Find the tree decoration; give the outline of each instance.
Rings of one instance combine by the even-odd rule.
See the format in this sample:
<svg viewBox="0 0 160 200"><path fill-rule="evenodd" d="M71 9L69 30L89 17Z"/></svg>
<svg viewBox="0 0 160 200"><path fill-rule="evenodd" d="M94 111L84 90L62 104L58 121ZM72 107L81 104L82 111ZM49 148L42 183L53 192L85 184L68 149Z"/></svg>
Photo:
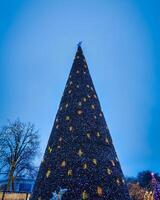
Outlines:
<svg viewBox="0 0 160 200"><path fill-rule="evenodd" d="M78 154L80 157L84 154L83 153L81 149L79 149Z"/></svg>
<svg viewBox="0 0 160 200"><path fill-rule="evenodd" d="M98 196L100 196L101 197L103 193L103 191L101 187L99 185L97 188L97 192Z"/></svg>
<svg viewBox="0 0 160 200"><path fill-rule="evenodd" d="M84 112L81 110L77 110L77 114L80 115Z"/></svg>
<svg viewBox="0 0 160 200"><path fill-rule="evenodd" d="M66 165L66 161L64 160L63 162L62 160L61 167L65 167Z"/></svg>
<svg viewBox="0 0 160 200"><path fill-rule="evenodd" d="M69 128L70 133L72 130L73 132L73 127L71 125Z"/></svg>
<svg viewBox="0 0 160 200"><path fill-rule="evenodd" d="M83 169L87 169L87 164L86 163L83 165Z"/></svg>
<svg viewBox="0 0 160 200"><path fill-rule="evenodd" d="M100 137L100 132L97 132L97 137Z"/></svg>
<svg viewBox="0 0 160 200"><path fill-rule="evenodd" d="M94 159L91 161L96 165L97 165L97 161L98 160Z"/></svg>
<svg viewBox="0 0 160 200"><path fill-rule="evenodd" d="M67 120L65 121L67 121L71 120L70 119L69 115L68 117L67 115L65 119Z"/></svg>
<svg viewBox="0 0 160 200"><path fill-rule="evenodd" d="M72 169L68 170L68 176L72 176L72 170L70 170Z"/></svg>
<svg viewBox="0 0 160 200"><path fill-rule="evenodd" d="M69 189L63 194L62 200L97 200L101 199L106 200L130 200L126 184L122 184L122 179L124 178L119 161L115 160L117 156L112 141L111 136L104 118L101 108L89 71L87 64L80 46L78 48L70 74L60 104L60 108L57 113L56 118L59 121L55 121L48 143L47 148L44 155L45 163L41 164L33 192L31 200L37 200L39 196L43 200L51 200L53 191L59 191L60 186L61 187ZM49 169L53 175L46 179L46 171ZM51 154L48 150L49 146L54 149ZM59 138L63 138L63 142L60 141ZM60 192L56 192L57 196Z"/></svg>
<svg viewBox="0 0 160 200"><path fill-rule="evenodd" d="M49 145L48 150L50 154L52 151L52 149Z"/></svg>
<svg viewBox="0 0 160 200"><path fill-rule="evenodd" d="M82 194L82 200L84 200L88 199L88 195L85 189Z"/></svg>
<svg viewBox="0 0 160 200"><path fill-rule="evenodd" d="M50 175L51 171L50 169L49 169L46 174L47 179Z"/></svg>

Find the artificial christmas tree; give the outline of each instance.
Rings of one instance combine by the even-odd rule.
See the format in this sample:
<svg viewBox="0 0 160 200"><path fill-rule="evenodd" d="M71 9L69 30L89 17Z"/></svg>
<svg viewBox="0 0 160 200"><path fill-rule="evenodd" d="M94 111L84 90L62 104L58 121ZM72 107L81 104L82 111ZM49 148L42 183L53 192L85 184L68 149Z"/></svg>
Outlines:
<svg viewBox="0 0 160 200"><path fill-rule="evenodd" d="M102 112L100 105L88 68L87 64L80 45L78 45L78 49L74 61L64 92L56 117L43 160L41 164L36 182L33 191L32 200L48 200L52 199L73 200L97 200L101 199L112 200L129 200L128 190L124 178L112 141L111 137Z"/></svg>

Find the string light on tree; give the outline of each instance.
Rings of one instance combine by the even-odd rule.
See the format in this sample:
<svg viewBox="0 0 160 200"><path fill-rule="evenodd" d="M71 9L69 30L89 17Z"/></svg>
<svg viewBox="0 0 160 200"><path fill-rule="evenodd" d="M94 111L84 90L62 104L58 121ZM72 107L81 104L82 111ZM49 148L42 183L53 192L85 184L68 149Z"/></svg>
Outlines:
<svg viewBox="0 0 160 200"><path fill-rule="evenodd" d="M96 93L82 49L79 44L77 51L61 101L59 109L56 115L56 119L51 134L44 157L45 158L45 162L41 164L31 199L32 200L36 200L39 198L43 200L59 199L68 200L101 200L99 199L108 200L130 200L127 188L125 182L122 181L124 177L117 157L107 125L104 118L98 97Z"/></svg>

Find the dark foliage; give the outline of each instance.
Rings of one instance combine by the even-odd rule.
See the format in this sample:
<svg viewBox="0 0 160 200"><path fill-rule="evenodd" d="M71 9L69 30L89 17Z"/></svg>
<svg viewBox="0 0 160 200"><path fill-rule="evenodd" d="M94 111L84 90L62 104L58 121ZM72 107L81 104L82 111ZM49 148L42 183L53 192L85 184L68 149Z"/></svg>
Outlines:
<svg viewBox="0 0 160 200"><path fill-rule="evenodd" d="M3 126L0 132L0 173L7 176L8 178L8 183L7 190L9 191L12 184L12 190L14 190L14 181L17 177L26 176L30 176L35 177L37 172L37 168L34 166L33 162L35 158L39 151L39 137L38 133L35 129L34 125L30 123L26 124L19 121L21 120L17 120L14 122L10 122L5 126Z"/></svg>

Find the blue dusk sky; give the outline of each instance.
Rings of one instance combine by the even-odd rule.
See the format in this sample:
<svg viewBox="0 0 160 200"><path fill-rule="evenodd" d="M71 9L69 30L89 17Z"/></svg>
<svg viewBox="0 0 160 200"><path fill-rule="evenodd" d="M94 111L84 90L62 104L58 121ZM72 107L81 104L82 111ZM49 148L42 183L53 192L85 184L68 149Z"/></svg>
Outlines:
<svg viewBox="0 0 160 200"><path fill-rule="evenodd" d="M0 126L4 125L8 118L12 120L19 118L25 122L33 122L39 130L41 137L41 143L42 155L45 149L64 88L73 60L77 48L76 44L80 41L84 41L82 47L88 63L91 75L103 109L121 165L125 175L134 176L140 171L149 169L156 172L160 172L160 61L159 57L160 49L160 4L158 0L73 0L0 0Z"/></svg>

